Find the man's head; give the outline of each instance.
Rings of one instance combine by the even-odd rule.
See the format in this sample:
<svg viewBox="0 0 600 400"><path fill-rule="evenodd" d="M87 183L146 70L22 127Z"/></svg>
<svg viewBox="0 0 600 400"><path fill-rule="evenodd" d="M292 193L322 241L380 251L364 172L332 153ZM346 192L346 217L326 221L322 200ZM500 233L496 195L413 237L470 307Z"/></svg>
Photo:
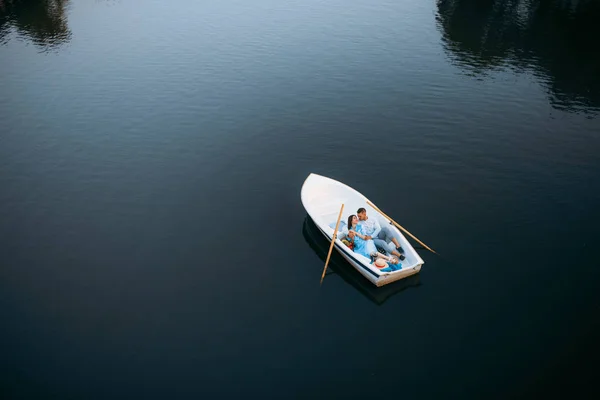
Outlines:
<svg viewBox="0 0 600 400"><path fill-rule="evenodd" d="M361 207L357 211L358 220L363 221L367 219L367 216L366 209Z"/></svg>

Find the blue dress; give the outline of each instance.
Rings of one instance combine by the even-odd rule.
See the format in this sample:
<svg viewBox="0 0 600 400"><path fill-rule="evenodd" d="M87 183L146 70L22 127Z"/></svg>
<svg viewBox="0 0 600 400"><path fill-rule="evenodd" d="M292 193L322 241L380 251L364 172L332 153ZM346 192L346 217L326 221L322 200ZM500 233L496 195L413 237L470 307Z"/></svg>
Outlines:
<svg viewBox="0 0 600 400"><path fill-rule="evenodd" d="M376 246L373 240L364 240L355 235L354 242L354 251L370 259L372 253L377 252ZM395 264L388 263L388 267L381 269L382 272L390 272L402 269L401 263ZM355 231L363 235L365 234L363 228L361 224L357 224Z"/></svg>
<svg viewBox="0 0 600 400"><path fill-rule="evenodd" d="M370 259L371 254L378 251L376 247L373 240L364 240L357 236L355 236L354 241L354 251ZM357 224L355 231L362 235L366 235L361 224Z"/></svg>

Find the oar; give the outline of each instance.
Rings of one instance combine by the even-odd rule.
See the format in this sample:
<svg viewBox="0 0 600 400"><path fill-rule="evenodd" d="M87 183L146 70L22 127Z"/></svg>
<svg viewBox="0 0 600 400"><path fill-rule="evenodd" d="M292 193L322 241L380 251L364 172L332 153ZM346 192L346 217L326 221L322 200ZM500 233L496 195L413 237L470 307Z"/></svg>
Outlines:
<svg viewBox="0 0 600 400"><path fill-rule="evenodd" d="M427 249L432 252L436 254L439 254L433 250L426 245L409 232L384 213L377 207L374 204L367 200L367 203L376 210L393 223L393 224L406 233L418 242Z"/></svg>
<svg viewBox="0 0 600 400"><path fill-rule="evenodd" d="M336 238L339 224L342 214L344 208L344 204L342 204L336 224L331 242L324 269L322 275L321 279L320 284L322 284L327 268L330 258L331 254Z"/></svg>

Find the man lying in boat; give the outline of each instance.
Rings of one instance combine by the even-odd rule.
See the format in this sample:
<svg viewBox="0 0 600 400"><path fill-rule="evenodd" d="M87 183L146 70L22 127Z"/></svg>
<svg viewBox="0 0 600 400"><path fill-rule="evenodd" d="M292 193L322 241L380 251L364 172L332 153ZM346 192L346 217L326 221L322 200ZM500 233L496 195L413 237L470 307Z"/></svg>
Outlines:
<svg viewBox="0 0 600 400"><path fill-rule="evenodd" d="M352 247L353 251L366 257L371 259L371 262L378 268L385 272L387 272L401 269L401 264L397 258L384 255L378 251L373 240L366 234L362 225L358 223L359 221L356 215L350 215L348 218L348 229L345 240L352 243ZM385 261L389 261L389 265L385 262Z"/></svg>
<svg viewBox="0 0 600 400"><path fill-rule="evenodd" d="M358 218L366 234L368 239L373 239L375 245L384 249L389 254L396 256L401 260L405 260L405 256L401 254L403 250L399 242L400 238L397 232L388 226L381 227L376 218L369 218L367 215L366 209L361 207L357 211Z"/></svg>

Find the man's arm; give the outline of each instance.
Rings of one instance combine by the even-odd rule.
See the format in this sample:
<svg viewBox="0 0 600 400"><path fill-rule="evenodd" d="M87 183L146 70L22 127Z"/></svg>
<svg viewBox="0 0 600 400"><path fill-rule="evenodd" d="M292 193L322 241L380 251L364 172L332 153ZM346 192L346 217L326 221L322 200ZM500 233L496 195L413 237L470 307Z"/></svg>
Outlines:
<svg viewBox="0 0 600 400"><path fill-rule="evenodd" d="M370 236L372 237L370 238L376 238L380 232L382 228L381 227L378 221L375 218L374 223L375 221L374 226L375 230L373 232Z"/></svg>

